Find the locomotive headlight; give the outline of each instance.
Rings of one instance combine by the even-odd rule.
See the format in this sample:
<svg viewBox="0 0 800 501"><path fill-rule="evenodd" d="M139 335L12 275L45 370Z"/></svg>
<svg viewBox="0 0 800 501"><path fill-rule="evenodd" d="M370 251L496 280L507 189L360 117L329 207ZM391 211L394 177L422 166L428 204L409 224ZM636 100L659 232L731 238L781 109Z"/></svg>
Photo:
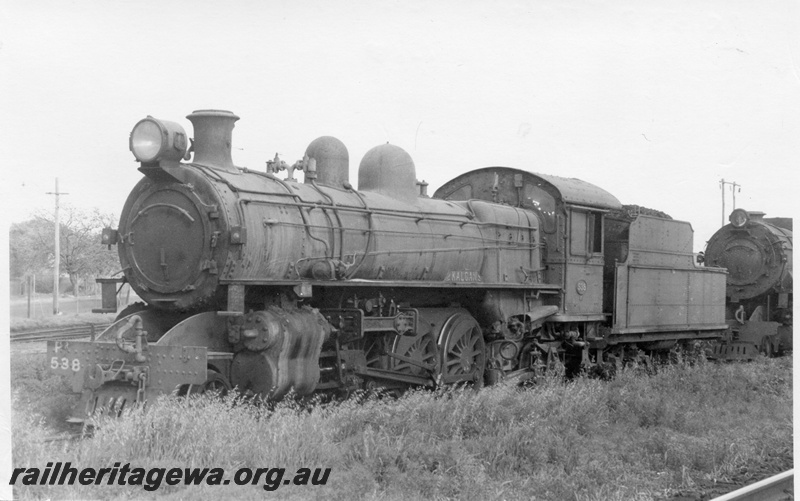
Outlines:
<svg viewBox="0 0 800 501"><path fill-rule="evenodd" d="M161 160L180 161L186 152L187 145L186 134L183 128L177 123L161 120L149 116L136 124L130 134L130 149L138 161L145 163L151 163Z"/></svg>
<svg viewBox="0 0 800 501"><path fill-rule="evenodd" d="M747 212L743 209L736 209L729 215L729 220L732 225L737 228L743 227L749 220L749 216Z"/></svg>

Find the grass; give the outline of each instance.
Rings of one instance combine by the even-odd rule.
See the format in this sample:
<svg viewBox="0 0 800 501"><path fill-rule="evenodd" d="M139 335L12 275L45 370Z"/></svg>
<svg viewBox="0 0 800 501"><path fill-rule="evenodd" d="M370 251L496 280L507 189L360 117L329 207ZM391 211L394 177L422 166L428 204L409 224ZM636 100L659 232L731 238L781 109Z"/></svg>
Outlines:
<svg viewBox="0 0 800 501"><path fill-rule="evenodd" d="M163 398L120 419L104 422L92 439L53 446L40 438L52 433L51 425L18 393L14 396L13 449L15 466L42 466L49 461L69 461L82 467L110 467L115 461L143 467L222 467L230 476L237 467L285 467L288 473L302 467L332 468L327 486L284 486L270 493L257 486L163 486L152 494L137 486L15 486L15 497L64 499L165 497L169 499L265 498L388 499L539 499L566 500L663 499L717 483L748 482L792 467L792 358L741 363L668 366L649 376L638 370L625 371L609 382L584 377L565 383L555 377L528 389L500 385L482 390L412 391L397 399L372 397L352 398L340 403L302 407L289 402L270 407L244 404L232 398Z"/></svg>
<svg viewBox="0 0 800 501"><path fill-rule="evenodd" d="M114 315L98 313L81 313L79 314L66 314L33 319L23 318L12 318L10 324L10 332L21 332L44 329L92 324L107 324L114 321Z"/></svg>
<svg viewBox="0 0 800 501"><path fill-rule="evenodd" d="M63 430L65 421L72 407L78 400L79 395L71 393L71 387L63 376L51 374L44 354L39 353L15 354L10 360L11 384L14 416L24 416L49 427L53 430Z"/></svg>

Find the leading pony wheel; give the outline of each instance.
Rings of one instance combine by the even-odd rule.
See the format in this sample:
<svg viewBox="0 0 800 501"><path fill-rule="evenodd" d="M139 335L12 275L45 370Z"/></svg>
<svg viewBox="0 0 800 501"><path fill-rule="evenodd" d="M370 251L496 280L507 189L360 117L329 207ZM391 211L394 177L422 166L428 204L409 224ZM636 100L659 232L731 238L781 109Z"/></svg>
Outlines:
<svg viewBox="0 0 800 501"><path fill-rule="evenodd" d="M225 396L231 389L231 385L227 378L217 371L212 369L207 369L207 380L202 384L196 384L182 385L178 388L177 395L179 396L198 395L216 391L221 396Z"/></svg>

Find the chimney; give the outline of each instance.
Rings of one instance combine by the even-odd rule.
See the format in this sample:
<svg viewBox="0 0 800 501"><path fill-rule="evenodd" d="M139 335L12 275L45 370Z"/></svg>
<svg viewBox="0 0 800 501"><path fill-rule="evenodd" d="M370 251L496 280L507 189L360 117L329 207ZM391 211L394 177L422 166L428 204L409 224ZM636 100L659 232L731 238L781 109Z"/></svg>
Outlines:
<svg viewBox="0 0 800 501"><path fill-rule="evenodd" d="M231 150L232 129L239 117L229 111L219 110L198 110L185 117L192 122L194 130L194 141L193 145L194 153L193 163L232 172L238 172L232 161Z"/></svg>

